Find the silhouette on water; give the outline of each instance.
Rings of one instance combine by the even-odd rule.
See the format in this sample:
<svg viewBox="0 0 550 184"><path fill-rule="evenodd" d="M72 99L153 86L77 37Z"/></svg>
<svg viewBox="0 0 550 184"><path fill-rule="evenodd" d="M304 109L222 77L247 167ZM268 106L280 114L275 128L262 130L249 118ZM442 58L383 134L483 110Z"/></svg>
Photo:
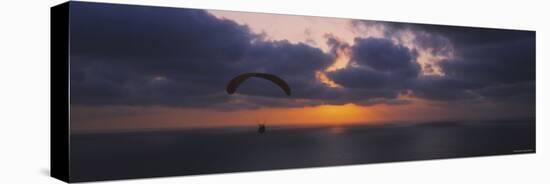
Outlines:
<svg viewBox="0 0 550 184"><path fill-rule="evenodd" d="M265 133L266 129L266 128L265 124L259 124L258 131L258 133L262 134Z"/></svg>

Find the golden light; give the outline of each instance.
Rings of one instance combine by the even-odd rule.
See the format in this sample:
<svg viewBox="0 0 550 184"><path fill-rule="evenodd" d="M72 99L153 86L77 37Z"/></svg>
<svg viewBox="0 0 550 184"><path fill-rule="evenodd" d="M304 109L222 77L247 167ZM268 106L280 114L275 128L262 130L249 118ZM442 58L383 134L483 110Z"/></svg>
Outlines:
<svg viewBox="0 0 550 184"><path fill-rule="evenodd" d="M336 57L332 65L328 67L325 71L329 72L334 71L341 69L346 68L350 60L351 54L351 49L348 47L341 47L336 49Z"/></svg>
<svg viewBox="0 0 550 184"><path fill-rule="evenodd" d="M324 72L320 71L316 71L316 78L322 83L329 87L333 88L337 88L341 87L341 86L329 78Z"/></svg>
<svg viewBox="0 0 550 184"><path fill-rule="evenodd" d="M311 124L338 125L351 124L364 123L368 123L372 121L379 118L367 108L363 107L351 103L343 105L324 105L313 107L308 107L299 109L289 110L293 113L290 114L293 120L293 122L300 124Z"/></svg>
<svg viewBox="0 0 550 184"><path fill-rule="evenodd" d="M349 47L338 47L336 51L336 56L332 64L323 71L316 71L316 78L322 83L329 87L333 88L337 88L342 87L334 81L327 76L325 72L331 72L342 69L346 68L348 66L350 59L351 51Z"/></svg>
<svg viewBox="0 0 550 184"><path fill-rule="evenodd" d="M432 76L444 76L445 74L443 70L440 66L439 63L444 60L451 58L451 56L439 55L433 55L431 49L429 50L418 50L418 56L417 61L420 65L422 70L421 70L423 75Z"/></svg>

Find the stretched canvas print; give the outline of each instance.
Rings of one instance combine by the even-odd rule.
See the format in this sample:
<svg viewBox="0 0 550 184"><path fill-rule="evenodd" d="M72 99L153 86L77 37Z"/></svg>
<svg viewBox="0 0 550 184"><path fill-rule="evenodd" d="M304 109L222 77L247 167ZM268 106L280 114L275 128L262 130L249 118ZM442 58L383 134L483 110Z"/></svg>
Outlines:
<svg viewBox="0 0 550 184"><path fill-rule="evenodd" d="M52 8L52 176L70 182L268 170L479 156L527 153L535 153L535 31L465 27L304 16L82 2L69 2Z"/></svg>

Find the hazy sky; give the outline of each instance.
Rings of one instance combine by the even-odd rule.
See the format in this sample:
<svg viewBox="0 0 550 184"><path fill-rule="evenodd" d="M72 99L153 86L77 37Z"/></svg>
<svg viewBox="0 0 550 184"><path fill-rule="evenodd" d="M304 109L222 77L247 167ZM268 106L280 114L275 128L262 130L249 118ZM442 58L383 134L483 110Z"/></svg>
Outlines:
<svg viewBox="0 0 550 184"><path fill-rule="evenodd" d="M179 128L246 125L262 122L269 124L300 125L394 122L415 122L439 120L470 120L535 117L535 32L366 21L316 17L152 7L100 4L72 2L71 14L71 129L75 131L123 129ZM265 72L275 74L287 81L294 93L289 97L269 81L256 79L247 80L233 96L225 93L225 86L230 79L243 72Z"/></svg>

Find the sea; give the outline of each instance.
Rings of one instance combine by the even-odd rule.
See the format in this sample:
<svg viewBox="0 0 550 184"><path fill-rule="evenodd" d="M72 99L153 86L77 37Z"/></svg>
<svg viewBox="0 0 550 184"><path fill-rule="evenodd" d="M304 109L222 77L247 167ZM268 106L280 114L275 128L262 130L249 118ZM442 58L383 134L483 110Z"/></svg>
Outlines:
<svg viewBox="0 0 550 184"><path fill-rule="evenodd" d="M154 130L143 130L94 133L72 133L70 137L70 170L71 180L75 182L168 176L190 175L300 168L421 160L497 155L529 153L535 153L535 119L524 119L520 120L456 121L408 123L392 123L372 125L297 126L267 126L266 133L258 133L257 126L189 129Z"/></svg>

